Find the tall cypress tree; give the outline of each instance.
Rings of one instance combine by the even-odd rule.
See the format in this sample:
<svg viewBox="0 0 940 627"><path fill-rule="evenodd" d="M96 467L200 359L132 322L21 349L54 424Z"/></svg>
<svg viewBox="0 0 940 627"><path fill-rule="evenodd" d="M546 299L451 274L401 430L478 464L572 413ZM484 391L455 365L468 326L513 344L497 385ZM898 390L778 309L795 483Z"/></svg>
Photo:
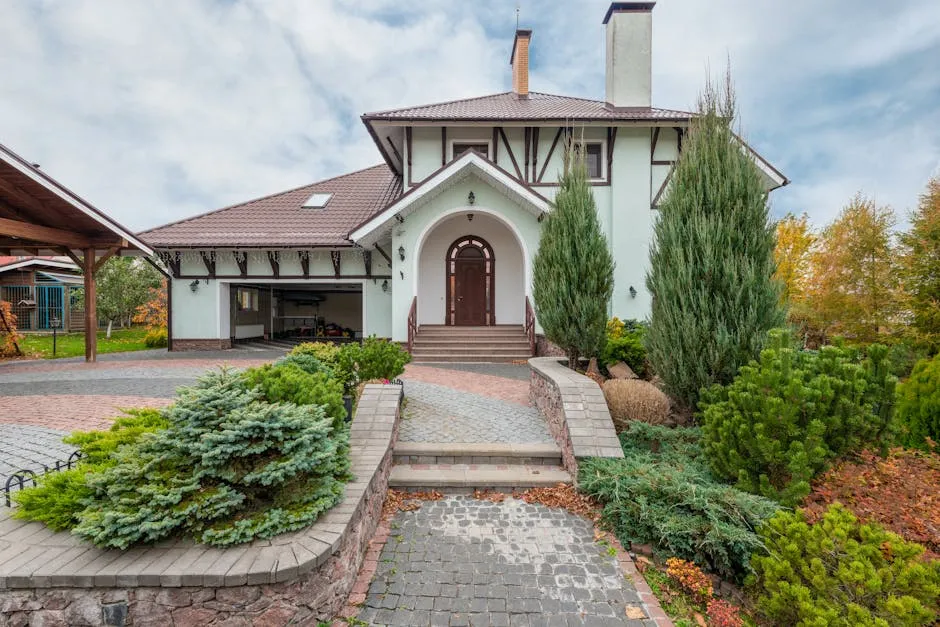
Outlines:
<svg viewBox="0 0 940 627"><path fill-rule="evenodd" d="M579 358L596 356L603 345L610 298L612 294L614 265L607 241L601 230L583 156L569 136L565 150L565 166L552 211L543 227L540 243L533 265L533 294L536 314L547 338L567 352L570 367L575 368Z"/></svg>
<svg viewBox="0 0 940 627"><path fill-rule="evenodd" d="M769 219L767 199L759 170L734 133L735 100L729 72L723 89L708 81L698 103L698 115L693 119L655 227L646 284L653 297L651 323L646 339L649 360L672 396L689 411L695 408L701 387L730 382L740 366L757 357L769 329L783 324L785 312L779 301L779 284L773 279L775 234Z"/></svg>

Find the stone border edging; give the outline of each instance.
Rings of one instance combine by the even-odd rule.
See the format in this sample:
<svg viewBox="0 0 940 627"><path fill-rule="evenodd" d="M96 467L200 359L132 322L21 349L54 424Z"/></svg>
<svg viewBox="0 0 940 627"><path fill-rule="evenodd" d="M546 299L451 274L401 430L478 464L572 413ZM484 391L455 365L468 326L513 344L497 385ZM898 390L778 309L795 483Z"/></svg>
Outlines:
<svg viewBox="0 0 940 627"><path fill-rule="evenodd" d="M394 441L398 428L400 385L371 385L365 387L350 430L351 469L356 478L346 485L344 500L306 529L227 548L210 547L183 540L171 540L149 547L132 548L126 551L96 548L67 533L55 533L40 523L20 521L0 513L0 619L7 613L5 596L15 589L72 588L118 588L199 586L209 588L274 584L314 575L314 570L328 562L341 549L350 554L345 556L357 570L366 544L378 522L374 501L378 500L378 513L385 497ZM359 543L358 551L346 551L353 535Z"/></svg>
<svg viewBox="0 0 940 627"><path fill-rule="evenodd" d="M589 457L624 457L603 393L597 383L585 376L571 370L562 364L557 357L537 357L529 360L532 376L530 382L530 399L547 420L550 431L561 449L565 468L577 478L577 460Z"/></svg>

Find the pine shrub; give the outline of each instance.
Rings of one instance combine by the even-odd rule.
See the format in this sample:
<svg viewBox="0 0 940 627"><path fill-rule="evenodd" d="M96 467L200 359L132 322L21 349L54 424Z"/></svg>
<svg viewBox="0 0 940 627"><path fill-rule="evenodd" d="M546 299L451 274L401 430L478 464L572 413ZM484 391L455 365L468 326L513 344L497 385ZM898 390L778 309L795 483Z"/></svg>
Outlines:
<svg viewBox="0 0 940 627"><path fill-rule="evenodd" d="M777 330L770 332L769 347L761 352L760 361L745 365L730 385L713 387L704 393L700 406L704 438L703 445L716 476L735 482L739 489L768 497L788 505L795 505L810 492L810 480L834 458L869 445L885 447L890 439L896 379L888 373L885 346L872 345L863 360L857 350L826 346L817 353L794 348L789 332Z"/></svg>
<svg viewBox="0 0 940 627"><path fill-rule="evenodd" d="M86 477L91 473L100 472L116 463L115 454L122 447L135 444L146 434L156 432L169 426L169 422L155 409L132 409L126 411L126 416L117 419L110 429L105 431L76 432L64 438L64 442L76 446L82 455L77 465L71 469L39 476L38 485L13 493L13 499L19 506L12 511L15 518L42 522L55 531L70 529L79 523L79 515L85 508L94 491L86 484Z"/></svg>
<svg viewBox="0 0 940 627"><path fill-rule="evenodd" d="M345 420L346 414L343 399L343 385L325 372L310 373L291 362L274 364L268 364L247 370L244 375L249 386L256 387L261 391L263 400L272 403L292 403L298 405L318 405L323 406L325 413L333 422L333 429L339 429Z"/></svg>
<svg viewBox="0 0 940 627"><path fill-rule="evenodd" d="M342 357L342 350L340 346L330 342L305 342L294 347L283 359L299 366L310 373L321 370L315 368L313 360L320 364L332 377L341 383L347 391L355 387L354 374L350 365Z"/></svg>
<svg viewBox="0 0 940 627"><path fill-rule="evenodd" d="M875 524L862 524L848 511L836 503L817 524L808 524L801 512L779 512L760 530L769 554L754 556L752 563L754 574L749 581L756 594L756 608L763 616L774 625L826 625L831 627L931 625L938 615L940 599L940 561L922 561L923 547L907 541Z"/></svg>
<svg viewBox="0 0 940 627"><path fill-rule="evenodd" d="M618 431L626 429L632 421L640 421L654 425L666 424L669 420L670 402L667 396L653 384L639 379L611 379L603 383L602 388L614 424Z"/></svg>
<svg viewBox="0 0 940 627"><path fill-rule="evenodd" d="M897 413L900 425L906 432L904 436L906 443L912 447L927 448L927 440L932 440L934 444L940 443L940 353L931 359L923 359L917 363L908 379L899 386Z"/></svg>
<svg viewBox="0 0 940 627"><path fill-rule="evenodd" d="M722 93L709 82L699 100L698 115L693 119L655 225L646 284L652 296L651 322L645 342L651 367L664 382L666 392L682 406L694 411L701 388L730 382L740 366L757 357L767 331L784 323L784 312L779 301L780 287L774 279L775 228L769 219L767 197L758 168L734 134L735 103L730 80Z"/></svg>
<svg viewBox="0 0 940 627"><path fill-rule="evenodd" d="M341 499L344 481L349 480L348 432L326 413L322 405L265 401L261 385L251 387L243 376L225 370L205 375L194 387L181 389L177 402L163 413L170 422L170 427L117 452L117 464L87 478L94 495L73 532L103 547L125 548L138 542L152 542L180 533L190 534L198 541L216 545L229 545L267 537L307 526ZM281 383L289 378L275 374Z"/></svg>
<svg viewBox="0 0 940 627"><path fill-rule="evenodd" d="M576 144L569 138L565 151L565 170L561 178L553 209L542 228L540 244L533 263L533 297L536 316L548 340L565 351L571 368L575 368L580 357L597 357L604 346L609 303L612 295L614 263L605 237L601 230L592 191L583 158L575 148Z"/></svg>
<svg viewBox="0 0 940 627"><path fill-rule="evenodd" d="M412 360L409 353L398 343L372 336L365 339L361 345L355 343L346 345L341 349L338 359L340 366L354 373L355 382L371 380L391 380L396 378L404 372L404 366Z"/></svg>
<svg viewBox="0 0 940 627"><path fill-rule="evenodd" d="M729 579L739 579L749 572L748 564L751 555L762 550L763 544L755 531L758 526L776 512L779 506L770 500L743 492L719 482L710 473L698 443L701 433L696 429L673 429L634 422L620 436L625 455L625 459L593 458L583 461L579 466L578 488L603 504L602 517L622 542L651 544L661 556L676 556L696 563Z"/></svg>

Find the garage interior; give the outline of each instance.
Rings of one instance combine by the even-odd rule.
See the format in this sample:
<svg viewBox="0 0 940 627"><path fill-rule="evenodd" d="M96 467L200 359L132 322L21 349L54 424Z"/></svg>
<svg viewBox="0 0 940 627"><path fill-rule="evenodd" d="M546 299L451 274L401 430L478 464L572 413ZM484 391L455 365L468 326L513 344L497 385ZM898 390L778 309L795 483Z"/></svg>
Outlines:
<svg viewBox="0 0 940 627"><path fill-rule="evenodd" d="M303 282L294 284L272 284L256 283L248 284L233 284L230 289L233 337L234 342L281 339L299 341L319 339L339 342L356 341L362 339L363 317L362 285L357 284Z"/></svg>

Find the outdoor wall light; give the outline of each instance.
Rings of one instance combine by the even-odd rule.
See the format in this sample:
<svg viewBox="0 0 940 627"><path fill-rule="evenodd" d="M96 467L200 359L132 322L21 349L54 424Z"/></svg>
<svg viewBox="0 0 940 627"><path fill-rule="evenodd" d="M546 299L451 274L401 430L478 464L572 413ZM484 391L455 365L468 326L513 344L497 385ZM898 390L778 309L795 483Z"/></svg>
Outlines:
<svg viewBox="0 0 940 627"><path fill-rule="evenodd" d="M400 223L398 224L402 224L404 222L404 218L402 217L400 213L396 213L394 217Z"/></svg>
<svg viewBox="0 0 940 627"><path fill-rule="evenodd" d="M382 291L387 293L389 289L389 284L388 280L383 280L382 286Z"/></svg>
<svg viewBox="0 0 940 627"><path fill-rule="evenodd" d="M473 191L469 191L468 198L467 197L468 203L471 206L475 204L475 195Z"/></svg>
<svg viewBox="0 0 940 627"><path fill-rule="evenodd" d="M474 215L473 213L468 213L467 216L468 221L472 222Z"/></svg>
<svg viewBox="0 0 940 627"><path fill-rule="evenodd" d="M631 285L629 288L629 291L631 298L635 298L637 294L637 290Z"/></svg>
<svg viewBox="0 0 940 627"><path fill-rule="evenodd" d="M400 246L398 250L399 257L401 261L405 261L405 250L403 246Z"/></svg>
<svg viewBox="0 0 940 627"><path fill-rule="evenodd" d="M400 275L402 280L404 280L404 275L403 271L400 271Z"/></svg>
<svg viewBox="0 0 940 627"><path fill-rule="evenodd" d="M192 292L194 293L198 291L199 285L199 280L197 279L192 281L189 286Z"/></svg>

